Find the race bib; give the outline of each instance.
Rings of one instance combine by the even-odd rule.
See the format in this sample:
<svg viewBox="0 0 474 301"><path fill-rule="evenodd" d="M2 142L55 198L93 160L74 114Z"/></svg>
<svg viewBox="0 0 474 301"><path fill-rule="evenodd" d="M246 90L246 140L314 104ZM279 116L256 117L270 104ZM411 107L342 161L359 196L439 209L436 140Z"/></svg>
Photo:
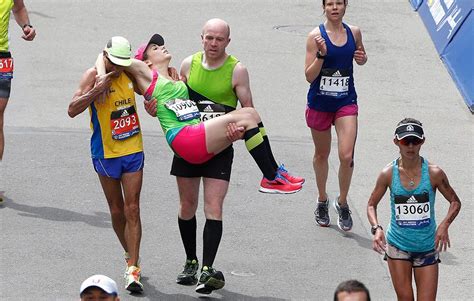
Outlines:
<svg viewBox="0 0 474 301"><path fill-rule="evenodd" d="M417 194L409 196L401 195L395 195L395 219L397 224L401 227L418 228L422 228L429 225L431 221L430 216L431 211L428 192L423 194Z"/></svg>
<svg viewBox="0 0 474 301"><path fill-rule="evenodd" d="M130 106L130 107L112 112L111 115L111 121L112 138L116 140L123 140L128 138L139 133L140 131L140 127L138 117L134 106Z"/></svg>
<svg viewBox="0 0 474 301"><path fill-rule="evenodd" d="M191 100L175 99L171 100L170 100L165 103L166 108L173 111L176 115L177 119L180 121L185 121L194 119L200 117L200 113L195 102Z"/></svg>
<svg viewBox="0 0 474 301"><path fill-rule="evenodd" d="M334 96L340 96L348 93L349 87L349 82L350 74L348 70L334 69L322 69L321 72L320 88L321 94L325 95Z"/></svg>
<svg viewBox="0 0 474 301"><path fill-rule="evenodd" d="M219 104L212 102L214 101L206 100L202 100L197 103L197 106L201 116L201 119L203 122L210 119L226 114L226 109L224 105Z"/></svg>
<svg viewBox="0 0 474 301"><path fill-rule="evenodd" d="M13 63L13 58L0 58L0 79L12 79L13 75L14 64Z"/></svg>

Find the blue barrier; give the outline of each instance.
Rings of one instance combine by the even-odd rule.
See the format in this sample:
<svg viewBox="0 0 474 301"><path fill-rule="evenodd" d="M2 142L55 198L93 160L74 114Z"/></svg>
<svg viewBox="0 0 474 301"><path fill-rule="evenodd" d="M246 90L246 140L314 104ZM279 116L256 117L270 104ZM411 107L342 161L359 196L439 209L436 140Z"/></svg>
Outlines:
<svg viewBox="0 0 474 301"><path fill-rule="evenodd" d="M474 113L474 12L474 0L410 0L412 7L417 10L434 43L436 49L442 60L445 64L449 72L470 110Z"/></svg>

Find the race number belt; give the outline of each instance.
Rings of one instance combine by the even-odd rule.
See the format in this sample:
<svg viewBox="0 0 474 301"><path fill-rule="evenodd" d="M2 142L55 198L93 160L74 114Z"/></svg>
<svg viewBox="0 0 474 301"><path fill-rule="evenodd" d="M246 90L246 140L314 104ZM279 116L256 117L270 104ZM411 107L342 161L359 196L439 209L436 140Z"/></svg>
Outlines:
<svg viewBox="0 0 474 301"><path fill-rule="evenodd" d="M200 112L201 116L201 120L204 121L223 115L233 110L234 110L234 108L222 104L218 104L210 100L201 100L197 102L197 106Z"/></svg>
<svg viewBox="0 0 474 301"><path fill-rule="evenodd" d="M397 224L401 227L417 228L421 228L430 225L430 207L429 196L427 192L422 194L408 195L395 195L395 219Z"/></svg>
<svg viewBox="0 0 474 301"><path fill-rule="evenodd" d="M347 95L349 87L350 70L345 69L332 69L326 68L321 70L321 74L320 87L321 94L331 96L336 96Z"/></svg>
<svg viewBox="0 0 474 301"><path fill-rule="evenodd" d="M7 58L0 58L0 79L11 79L13 76L14 65L13 62L13 58L9 57Z"/></svg>
<svg viewBox="0 0 474 301"><path fill-rule="evenodd" d="M200 117L200 113L197 107L195 102L191 100L175 99L171 100L170 100L165 103L166 108L173 111L176 115L177 119L180 121L185 121L194 119Z"/></svg>
<svg viewBox="0 0 474 301"><path fill-rule="evenodd" d="M139 133L140 131L140 127L138 117L134 106L132 106L119 110L111 112L111 118L110 123L111 121L112 138L116 140L123 140L128 138Z"/></svg>

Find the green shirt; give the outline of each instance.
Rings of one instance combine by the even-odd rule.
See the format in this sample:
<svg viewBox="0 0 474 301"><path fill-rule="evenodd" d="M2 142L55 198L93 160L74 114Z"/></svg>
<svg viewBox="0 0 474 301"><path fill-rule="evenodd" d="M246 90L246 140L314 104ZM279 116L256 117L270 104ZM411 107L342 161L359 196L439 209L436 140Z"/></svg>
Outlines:
<svg viewBox="0 0 474 301"><path fill-rule="evenodd" d="M151 96L157 100L157 116L168 143L170 145L175 137L180 131L184 127L187 125L192 125L200 123L199 114L187 120L179 120L177 115L169 106L169 104L176 100L189 100L188 90L185 83L181 81L172 81L162 76L158 76L157 80Z"/></svg>
<svg viewBox="0 0 474 301"><path fill-rule="evenodd" d="M226 105L236 109L238 97L233 89L232 80L233 71L237 63L239 62L238 59L231 55L229 55L223 65L218 68L211 70L205 69L202 65L203 52L198 52L193 55L190 70L189 78L187 82L188 85L191 89L204 96L216 103Z"/></svg>
<svg viewBox="0 0 474 301"><path fill-rule="evenodd" d="M14 4L12 0L1 0L0 3L0 52L6 52L9 50L8 35L9 24L11 9L12 9Z"/></svg>

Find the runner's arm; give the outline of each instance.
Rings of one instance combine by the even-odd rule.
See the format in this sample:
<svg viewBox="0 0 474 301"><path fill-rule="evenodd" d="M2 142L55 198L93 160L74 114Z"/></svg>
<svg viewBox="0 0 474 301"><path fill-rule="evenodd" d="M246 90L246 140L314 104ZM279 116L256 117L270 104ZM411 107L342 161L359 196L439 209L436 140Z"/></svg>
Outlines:
<svg viewBox="0 0 474 301"><path fill-rule="evenodd" d="M250 86L249 74L247 69L244 65L239 62L235 66L233 71L232 82L233 87L242 108L243 107L254 107L253 102ZM227 127L227 131L226 133L227 137L230 142L234 142L243 138L245 131L243 127L239 127L234 123L230 123Z"/></svg>
<svg viewBox="0 0 474 301"><path fill-rule="evenodd" d="M354 59L358 65L363 65L367 62L368 58L365 49L364 44L363 46L362 36L361 32L359 28L355 26L351 26L351 30L354 34L354 35L356 42L356 50L354 53Z"/></svg>
<svg viewBox="0 0 474 301"><path fill-rule="evenodd" d="M94 68L89 68L83 75L80 81L79 86L74 95L68 109L68 115L72 118L83 112L95 99L103 93L110 87L111 81L110 76L106 75L98 78L97 73Z"/></svg>
<svg viewBox="0 0 474 301"><path fill-rule="evenodd" d="M379 225L379 222L377 218L377 206L380 201L381 200L390 184L391 166L387 166L380 174L377 179L375 187L369 199L367 206L367 215L370 225L373 226ZM375 251L381 254L385 251L386 247L386 242L384 232L382 229L378 228L373 238L372 246Z"/></svg>
<svg viewBox="0 0 474 301"><path fill-rule="evenodd" d="M254 107L251 93L249 76L247 68L239 62L236 65L233 71L232 82L235 92L237 96L242 107Z"/></svg>
<svg viewBox="0 0 474 301"><path fill-rule="evenodd" d="M435 248L439 251L446 251L449 246L450 248L450 242L448 230L449 227L454 220L458 214L461 208L461 203L456 193L449 183L447 176L442 169L435 165L430 165L429 169L430 171L430 178L432 181L433 187L438 189L445 199L450 203L447 215L439 225L438 225L436 233L435 242Z"/></svg>
<svg viewBox="0 0 474 301"><path fill-rule="evenodd" d="M306 45L305 68L305 75L307 82L312 83L318 76L321 71L324 59L319 59L316 55L319 50L318 44L315 39L323 39L317 37L320 36L320 32L318 27L308 34ZM326 49L322 51L327 51ZM326 53L322 53L325 55Z"/></svg>
<svg viewBox="0 0 474 301"><path fill-rule="evenodd" d="M189 56L183 60L180 67L180 77L182 81L187 82L187 80L189 76L191 63L192 63L192 56Z"/></svg>
<svg viewBox="0 0 474 301"><path fill-rule="evenodd" d="M17 23L22 29L23 33L22 38L27 41L31 41L35 38L36 34L36 29L31 26L27 10L23 0L14 0L14 4L12 10L15 19Z"/></svg>

